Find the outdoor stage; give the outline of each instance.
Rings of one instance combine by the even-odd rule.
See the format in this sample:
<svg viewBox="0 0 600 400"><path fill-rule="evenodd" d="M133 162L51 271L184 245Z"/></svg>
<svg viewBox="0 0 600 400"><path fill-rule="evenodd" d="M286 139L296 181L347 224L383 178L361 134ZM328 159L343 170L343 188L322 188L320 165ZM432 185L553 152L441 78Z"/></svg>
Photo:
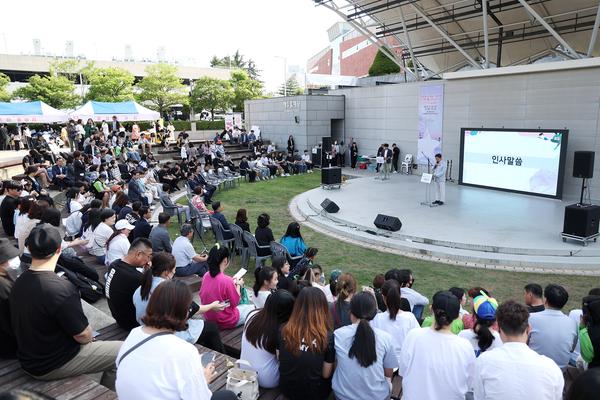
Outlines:
<svg viewBox="0 0 600 400"><path fill-rule="evenodd" d="M563 226L564 206L577 202L575 198L563 201L463 186L447 182L446 187L446 205L431 208L420 204L425 198L425 187L420 182L420 175L407 175L393 174L388 181L375 180L373 176L351 178L338 190L313 189L296 197L290 205L291 212L297 219L327 233L350 241L366 243L390 251L414 257L433 259L461 265L514 270L600 275L600 243L590 242L587 248L576 242L563 242L560 235ZM396 232L390 232L376 228L372 222L379 213L398 217L402 223L402 229ZM333 200L341 208L337 214L326 214L319 205L326 198ZM343 170L346 175L351 170Z"/></svg>

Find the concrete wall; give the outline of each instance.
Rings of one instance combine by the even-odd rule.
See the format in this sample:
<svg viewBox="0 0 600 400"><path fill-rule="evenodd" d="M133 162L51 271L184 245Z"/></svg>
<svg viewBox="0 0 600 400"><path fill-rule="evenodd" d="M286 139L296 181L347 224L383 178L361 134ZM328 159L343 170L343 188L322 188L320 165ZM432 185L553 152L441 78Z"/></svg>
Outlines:
<svg viewBox="0 0 600 400"><path fill-rule="evenodd" d="M286 149L288 136L293 135L296 142L296 148L301 151L311 148L320 142L323 136L331 136L331 119L344 119L344 96L339 95L317 96L302 95L302 96L279 97L275 98L246 101L245 106L246 126L248 130L256 124L260 127L262 137L276 144L278 149ZM294 121L296 116L299 122Z"/></svg>
<svg viewBox="0 0 600 400"><path fill-rule="evenodd" d="M385 142L398 144L403 155L407 153L416 154L418 129L418 94L420 85L444 84L443 152L446 158L454 161L453 177L458 179L458 168L460 145L460 131L461 127L518 128L566 128L570 131L564 183L564 197L578 197L581 180L572 176L573 152L579 150L596 150L598 160L595 164L595 179L591 181L592 198L600 199L600 101L600 68L582 69L439 81L336 90L332 94L346 96L345 129L346 139L353 138L358 142L360 154L374 154L379 144Z"/></svg>

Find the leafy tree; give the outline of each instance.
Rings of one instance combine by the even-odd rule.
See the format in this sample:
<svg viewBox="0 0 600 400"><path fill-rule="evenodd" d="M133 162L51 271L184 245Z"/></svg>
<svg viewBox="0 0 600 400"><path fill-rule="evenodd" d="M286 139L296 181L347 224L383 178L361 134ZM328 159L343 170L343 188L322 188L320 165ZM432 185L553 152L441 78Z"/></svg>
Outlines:
<svg viewBox="0 0 600 400"><path fill-rule="evenodd" d="M299 85L294 75L292 75L292 76L288 78L286 85L282 84L279 89L277 93L282 96L288 95L287 96L301 95L305 92L304 91Z"/></svg>
<svg viewBox="0 0 600 400"><path fill-rule="evenodd" d="M229 108L234 100L235 94L230 82L229 81L208 77L203 77L195 81L194 86L190 94L190 103L196 112L203 110L210 110L212 119L214 119L214 110L225 110Z"/></svg>
<svg viewBox="0 0 600 400"><path fill-rule="evenodd" d="M125 101L134 99L133 90L133 85L135 78L129 71L121 68L110 67L108 68L92 68L86 71L85 75L90 86L86 97L90 100L113 102Z"/></svg>
<svg viewBox="0 0 600 400"><path fill-rule="evenodd" d="M0 73L0 101L4 102L8 102L10 100L11 96L6 89L6 88L10 82L10 78L6 75L2 73Z"/></svg>
<svg viewBox="0 0 600 400"><path fill-rule="evenodd" d="M35 75L29 78L28 84L18 89L14 93L14 97L20 99L35 101L42 101L53 107L60 109L74 109L80 104L81 98L75 92L75 86L73 82L66 77L56 74L51 70L51 76L45 76Z"/></svg>
<svg viewBox="0 0 600 400"><path fill-rule="evenodd" d="M369 70L369 76L377 76L395 73L399 73L401 70L399 66L393 61L384 53L379 49Z"/></svg>
<svg viewBox="0 0 600 400"><path fill-rule="evenodd" d="M150 65L145 68L147 76L142 79L138 86L141 91L137 98L141 101L148 103L149 107L158 111L161 115L172 106L179 104L186 104L188 100L186 93L187 88L183 85L181 79L176 75L177 67L162 63Z"/></svg>
<svg viewBox="0 0 600 400"><path fill-rule="evenodd" d="M79 76L83 71L86 67L80 65L80 61L77 59L67 59L61 60L56 58L52 63L51 61L49 67L51 74L63 76L70 80L70 81L75 82Z"/></svg>
<svg viewBox="0 0 600 400"><path fill-rule="evenodd" d="M262 83L256 80L251 79L246 71L240 69L232 72L231 77L229 81L233 90L233 95L232 106L234 106L237 111L244 111L244 101L261 97L262 93Z"/></svg>
<svg viewBox="0 0 600 400"><path fill-rule="evenodd" d="M255 62L251 59L245 60L244 55L240 54L239 50L236 50L235 54L232 57L228 55L222 58L215 56L211 59L210 64L211 67L226 67L234 69L244 69L248 74L251 79L258 80L260 73L256 66Z"/></svg>

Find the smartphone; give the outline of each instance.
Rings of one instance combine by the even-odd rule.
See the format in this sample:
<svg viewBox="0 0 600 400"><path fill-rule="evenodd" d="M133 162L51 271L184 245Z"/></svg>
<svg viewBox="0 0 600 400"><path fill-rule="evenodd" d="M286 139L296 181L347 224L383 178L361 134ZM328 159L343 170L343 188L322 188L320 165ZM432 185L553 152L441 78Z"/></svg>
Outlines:
<svg viewBox="0 0 600 400"><path fill-rule="evenodd" d="M231 304L229 299L223 301L220 303L226 307L227 308L228 306L229 308Z"/></svg>
<svg viewBox="0 0 600 400"><path fill-rule="evenodd" d="M243 277L246 273L248 271L244 268L242 268L232 277L234 279L238 279Z"/></svg>
<svg viewBox="0 0 600 400"><path fill-rule="evenodd" d="M204 368L209 364L213 362L216 358L216 353L214 352L206 352L201 355L201 361L202 365Z"/></svg>

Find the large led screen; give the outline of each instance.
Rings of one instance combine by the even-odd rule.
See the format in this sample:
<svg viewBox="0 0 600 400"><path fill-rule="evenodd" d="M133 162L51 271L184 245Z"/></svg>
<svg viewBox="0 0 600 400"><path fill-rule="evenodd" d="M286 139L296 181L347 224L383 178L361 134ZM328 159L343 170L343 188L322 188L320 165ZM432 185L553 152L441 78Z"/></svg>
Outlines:
<svg viewBox="0 0 600 400"><path fill-rule="evenodd" d="M461 133L461 159L459 175L459 184L489 188L555 198L562 198L562 186L568 134L568 130L539 130L479 128L462 128Z"/></svg>

